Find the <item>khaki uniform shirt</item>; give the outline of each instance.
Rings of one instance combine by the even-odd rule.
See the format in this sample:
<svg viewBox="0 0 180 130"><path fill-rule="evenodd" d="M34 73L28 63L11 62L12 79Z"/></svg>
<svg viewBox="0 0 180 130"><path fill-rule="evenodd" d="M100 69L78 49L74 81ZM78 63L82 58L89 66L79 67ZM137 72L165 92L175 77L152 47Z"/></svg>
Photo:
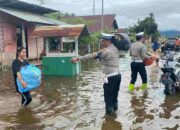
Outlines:
<svg viewBox="0 0 180 130"><path fill-rule="evenodd" d="M100 56L99 60L100 59L101 60L103 67L103 73L106 74L116 72L120 71L119 70L119 50L112 44L110 45L104 50ZM79 59L83 61L84 60L94 59L94 54L87 54L87 55L79 57Z"/></svg>
<svg viewBox="0 0 180 130"><path fill-rule="evenodd" d="M147 55L147 51L146 46L142 43L138 41L134 43L133 43L130 48L130 55L132 56L132 60L143 60L147 58L147 59L151 57Z"/></svg>

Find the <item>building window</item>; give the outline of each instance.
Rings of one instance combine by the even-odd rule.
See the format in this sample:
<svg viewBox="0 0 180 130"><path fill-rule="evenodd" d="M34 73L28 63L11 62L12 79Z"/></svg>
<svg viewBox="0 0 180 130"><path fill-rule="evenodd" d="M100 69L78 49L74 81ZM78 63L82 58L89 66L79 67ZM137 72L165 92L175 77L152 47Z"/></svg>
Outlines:
<svg viewBox="0 0 180 130"><path fill-rule="evenodd" d="M61 38L57 37L49 37L45 39L48 41L49 47L49 52L60 52L61 48Z"/></svg>

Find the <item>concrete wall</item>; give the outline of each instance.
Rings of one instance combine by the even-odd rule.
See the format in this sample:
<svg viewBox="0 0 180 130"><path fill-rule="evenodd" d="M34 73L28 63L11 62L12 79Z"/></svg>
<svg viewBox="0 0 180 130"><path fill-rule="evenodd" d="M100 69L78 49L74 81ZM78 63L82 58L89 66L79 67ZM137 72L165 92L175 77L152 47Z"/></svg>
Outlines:
<svg viewBox="0 0 180 130"><path fill-rule="evenodd" d="M7 23L3 23L4 35L4 52L15 53L16 53L17 44L16 37L16 26L15 24Z"/></svg>
<svg viewBox="0 0 180 130"><path fill-rule="evenodd" d="M33 26L29 26L28 29L28 44L29 54L29 58L32 59L40 57L40 55L43 49L44 39L45 38L39 37L37 38L32 36L32 32L34 27Z"/></svg>
<svg viewBox="0 0 180 130"><path fill-rule="evenodd" d="M3 52L16 53L17 44L16 39L16 25L20 25L22 21L21 20L16 18L16 17L11 16L2 12L0 12L0 52Z"/></svg>
<svg viewBox="0 0 180 130"><path fill-rule="evenodd" d="M34 58L38 58L43 49L43 45L44 41L43 38L37 38L37 44L36 42L36 38L31 36L34 27L28 23L24 21L10 15L0 12L0 52L8 52L15 53L17 49L17 45L16 30L16 26L19 25L24 24L27 28L27 35L28 47L29 53L28 51L29 58L34 59Z"/></svg>

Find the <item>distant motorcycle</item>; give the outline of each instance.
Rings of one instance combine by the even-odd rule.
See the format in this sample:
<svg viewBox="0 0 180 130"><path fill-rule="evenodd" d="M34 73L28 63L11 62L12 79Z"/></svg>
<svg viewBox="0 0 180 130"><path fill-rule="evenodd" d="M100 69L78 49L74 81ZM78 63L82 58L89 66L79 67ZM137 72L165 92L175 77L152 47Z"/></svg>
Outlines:
<svg viewBox="0 0 180 130"><path fill-rule="evenodd" d="M160 82L165 86L164 93L167 95L171 95L177 93L180 89L180 57L176 57L175 54L175 52L165 52L164 57L162 58L164 62L161 68L161 69L163 73L160 78Z"/></svg>

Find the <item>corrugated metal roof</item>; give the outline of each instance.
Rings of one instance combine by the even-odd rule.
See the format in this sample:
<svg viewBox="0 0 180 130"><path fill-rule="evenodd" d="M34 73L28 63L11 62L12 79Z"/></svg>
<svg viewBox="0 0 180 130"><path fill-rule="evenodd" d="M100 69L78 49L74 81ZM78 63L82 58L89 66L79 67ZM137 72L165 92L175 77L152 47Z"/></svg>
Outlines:
<svg viewBox="0 0 180 130"><path fill-rule="evenodd" d="M0 0L0 7L5 7L14 9L26 11L40 14L45 14L55 12L57 12L57 10L51 9L37 5L32 4L25 2L17 0Z"/></svg>
<svg viewBox="0 0 180 130"><path fill-rule="evenodd" d="M62 18L68 19L77 18L79 17L85 20L86 21L90 21L88 22L92 21L92 23L88 25L87 26L90 33L97 32L101 31L102 28L101 28L102 15L92 15L88 16L66 16ZM115 18L115 14L107 14L103 16L104 18L104 23L103 21L104 25L103 29L104 28L105 29L111 30L112 29L118 29L118 26Z"/></svg>
<svg viewBox="0 0 180 130"><path fill-rule="evenodd" d="M32 34L34 36L44 37L55 36L76 36L85 35L89 35L89 33L86 26L81 24L82 25L73 25L57 26L39 26L35 27L35 28Z"/></svg>
<svg viewBox="0 0 180 130"><path fill-rule="evenodd" d="M3 12L11 15L24 20L24 21L31 22L40 23L52 25L69 25L66 23L62 22L58 20L51 19L44 16L41 16L41 15L29 12L22 11L8 8L2 8L1 6L0 11L1 11Z"/></svg>

